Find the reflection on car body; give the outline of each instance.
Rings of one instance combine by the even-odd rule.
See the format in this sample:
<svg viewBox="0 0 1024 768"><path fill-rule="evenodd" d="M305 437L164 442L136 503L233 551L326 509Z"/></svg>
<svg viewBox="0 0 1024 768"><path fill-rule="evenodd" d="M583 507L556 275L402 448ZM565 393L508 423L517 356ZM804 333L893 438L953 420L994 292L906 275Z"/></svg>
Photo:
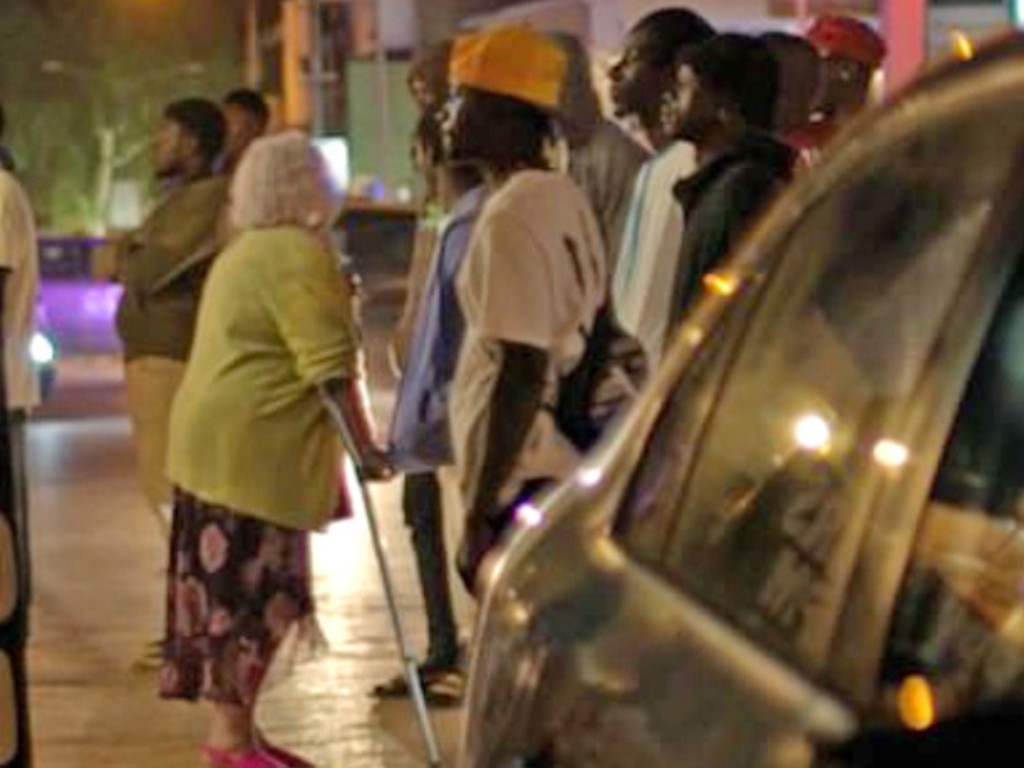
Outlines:
<svg viewBox="0 0 1024 768"><path fill-rule="evenodd" d="M733 289L709 292L685 324L669 356L617 434L587 460L576 481L553 490L529 513L492 569L475 642L462 760L464 768L519 766L806 766L819 746L843 740L863 724L888 723L919 729L1007 694L1024 692L1024 364L1024 38L1015 36L982 51L974 61L931 77L858 125L838 149L787 193L718 277Z"/></svg>

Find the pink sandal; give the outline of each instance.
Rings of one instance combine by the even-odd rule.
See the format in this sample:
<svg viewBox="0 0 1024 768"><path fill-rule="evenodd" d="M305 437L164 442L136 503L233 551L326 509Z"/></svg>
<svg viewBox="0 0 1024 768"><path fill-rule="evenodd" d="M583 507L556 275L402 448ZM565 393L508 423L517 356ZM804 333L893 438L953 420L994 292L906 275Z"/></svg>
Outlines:
<svg viewBox="0 0 1024 768"><path fill-rule="evenodd" d="M213 768L289 768L288 764L281 762L266 751L254 750L238 753L225 750L203 744L200 748L202 755Z"/></svg>

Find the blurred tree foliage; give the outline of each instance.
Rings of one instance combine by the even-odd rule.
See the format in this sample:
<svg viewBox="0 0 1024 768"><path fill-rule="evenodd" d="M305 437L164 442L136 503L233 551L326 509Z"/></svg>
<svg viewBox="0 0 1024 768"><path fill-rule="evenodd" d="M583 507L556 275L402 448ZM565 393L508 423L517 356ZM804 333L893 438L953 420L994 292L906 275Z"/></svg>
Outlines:
<svg viewBox="0 0 1024 768"><path fill-rule="evenodd" d="M59 232L103 231L110 220L111 195L115 182L135 182L149 195L151 141L163 107L173 99L197 95L219 100L225 91L240 84L243 74L243 0L4 0L0 23L0 97L6 109L8 126L6 139L31 192L44 230Z"/></svg>

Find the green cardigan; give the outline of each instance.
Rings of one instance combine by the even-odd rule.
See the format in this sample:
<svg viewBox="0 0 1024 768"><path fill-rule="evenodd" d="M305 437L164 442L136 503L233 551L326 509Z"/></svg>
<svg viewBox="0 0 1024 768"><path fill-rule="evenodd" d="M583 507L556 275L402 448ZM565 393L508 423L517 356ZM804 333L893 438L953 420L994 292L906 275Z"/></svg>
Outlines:
<svg viewBox="0 0 1024 768"><path fill-rule="evenodd" d="M172 190L153 210L139 229L130 235L119 247L119 277L124 289L117 313L117 326L127 360L145 356L164 357L183 361L187 359L194 331L195 317L204 280L212 260L222 246L222 224L228 193L229 179L219 175L201 179Z"/></svg>
<svg viewBox="0 0 1024 768"><path fill-rule="evenodd" d="M336 506L340 474L340 441L315 388L330 378L355 376L359 368L358 342L348 290L332 253L310 232L297 228L254 229L243 234L217 258L210 273L201 302L193 350L172 408L167 473L172 482L199 498L286 527L311 530L325 523Z"/></svg>

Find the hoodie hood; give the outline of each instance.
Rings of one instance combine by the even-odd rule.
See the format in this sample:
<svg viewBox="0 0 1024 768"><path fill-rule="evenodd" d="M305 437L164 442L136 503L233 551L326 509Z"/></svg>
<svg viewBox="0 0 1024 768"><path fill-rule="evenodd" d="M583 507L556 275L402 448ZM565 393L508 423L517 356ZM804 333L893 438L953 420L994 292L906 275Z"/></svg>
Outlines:
<svg viewBox="0 0 1024 768"><path fill-rule="evenodd" d="M675 186L673 192L676 198L685 206L708 186L728 171L740 165L755 166L762 168L768 174L787 180L791 177L797 160L797 153L793 148L767 133L759 132L750 132L745 134L734 144L703 165L690 177L680 180Z"/></svg>

